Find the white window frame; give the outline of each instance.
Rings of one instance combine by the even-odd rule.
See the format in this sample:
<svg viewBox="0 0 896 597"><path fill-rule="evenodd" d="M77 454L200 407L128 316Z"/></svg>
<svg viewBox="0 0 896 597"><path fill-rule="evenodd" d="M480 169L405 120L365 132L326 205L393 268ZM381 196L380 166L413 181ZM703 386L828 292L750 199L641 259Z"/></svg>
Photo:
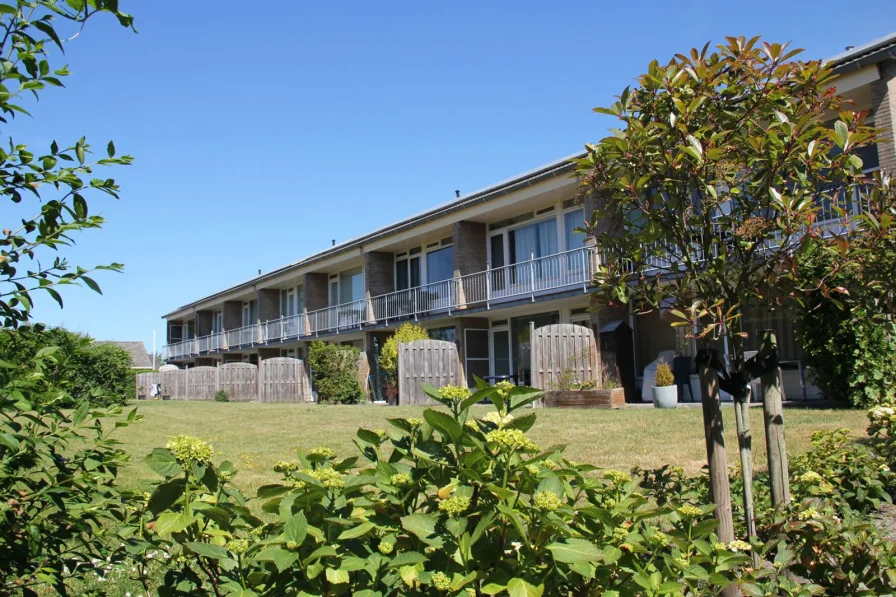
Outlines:
<svg viewBox="0 0 896 597"><path fill-rule="evenodd" d="M563 238L558 243L558 248L560 248L560 252L565 252L574 249L572 249L566 245L566 214L580 210L584 213L584 205L577 206L574 206L561 211L558 218L560 236ZM586 245L583 244L582 247L575 247L575 249L582 248ZM582 235L586 237L588 235Z"/></svg>
<svg viewBox="0 0 896 597"><path fill-rule="evenodd" d="M223 332L223 310L214 310L212 316L212 333L216 333L215 334Z"/></svg>
<svg viewBox="0 0 896 597"><path fill-rule="evenodd" d="M242 306L242 327L246 327L257 323L257 302L254 298L248 301L243 301Z"/></svg>
<svg viewBox="0 0 896 597"><path fill-rule="evenodd" d="M489 328L489 376L496 376L495 366L496 360L495 356L494 333L506 333L508 340L508 349L509 375L514 375L514 366L512 354L512 341L509 320L507 324Z"/></svg>
<svg viewBox="0 0 896 597"><path fill-rule="evenodd" d="M488 231L486 247L487 258L490 269L492 266L492 249L491 238L499 235L503 235L503 248L505 259L505 267L515 264L509 262L510 255L509 232L553 219L557 228L558 240L558 252L565 252L565 227L564 216L565 212L574 210L574 208L570 208L565 211L562 207L563 201L555 203L551 205L555 208L551 212L537 216L525 221L494 230ZM539 209L545 209L550 206L546 205ZM529 261L528 257L521 261ZM530 212L540 211L535 209ZM531 213L527 211L520 214L527 213Z"/></svg>

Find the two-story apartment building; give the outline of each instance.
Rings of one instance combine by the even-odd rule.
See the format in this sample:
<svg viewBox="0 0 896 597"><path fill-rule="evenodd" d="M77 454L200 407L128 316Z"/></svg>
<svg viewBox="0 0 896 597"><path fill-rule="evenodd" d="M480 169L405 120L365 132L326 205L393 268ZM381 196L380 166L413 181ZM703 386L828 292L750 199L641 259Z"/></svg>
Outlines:
<svg viewBox="0 0 896 597"><path fill-rule="evenodd" d="M434 337L456 342L468 377L513 374L527 380L529 321L541 325L558 322L592 324L589 296L593 257L584 235L576 231L590 214L589 204L576 200L577 184L568 156L347 242L335 245L311 256L201 298L163 315L167 323L166 360L184 367L234 361L254 362L276 356L305 357L310 340L349 343L368 351L405 320L419 321ZM839 73L837 91L871 113L872 124L889 131L896 130L896 38L896 33L831 58ZM689 348L663 312L621 315L634 330L634 366L637 374L663 350ZM789 318L758 313L745 316L747 329L777 327L785 360L800 361L800 352L793 335ZM867 172L883 168L896 173L894 143L886 141L864 156Z"/></svg>

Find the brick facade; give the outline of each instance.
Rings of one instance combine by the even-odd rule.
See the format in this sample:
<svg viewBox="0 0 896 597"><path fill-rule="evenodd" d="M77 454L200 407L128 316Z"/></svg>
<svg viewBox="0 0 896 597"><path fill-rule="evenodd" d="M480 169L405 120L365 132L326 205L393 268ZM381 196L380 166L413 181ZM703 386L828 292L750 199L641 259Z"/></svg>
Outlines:
<svg viewBox="0 0 896 597"><path fill-rule="evenodd" d="M329 278L327 273L309 273L304 276L305 307L307 311L313 311L328 307L328 282Z"/></svg>
<svg viewBox="0 0 896 597"><path fill-rule="evenodd" d="M262 323L268 321L280 318L280 307L279 303L280 297L280 291L277 289L263 289L256 291L256 296L258 307L258 323Z"/></svg>
<svg viewBox="0 0 896 597"><path fill-rule="evenodd" d="M390 293L395 290L394 281L394 254L389 252L374 252L365 253L365 264L364 269L365 273L366 293L367 298Z"/></svg>
<svg viewBox="0 0 896 597"><path fill-rule="evenodd" d="M212 333L212 329L213 311L209 310L197 310L195 313L195 319L196 335L199 337L206 336Z"/></svg>
<svg viewBox="0 0 896 597"><path fill-rule="evenodd" d="M225 330L236 329L242 326L242 301L225 301L223 304L223 326Z"/></svg>
<svg viewBox="0 0 896 597"><path fill-rule="evenodd" d="M462 221L453 224L454 266L455 278L487 270L487 228L485 223ZM465 296L474 296L476 288L473 288L474 280L466 279L457 286L457 300L459 309L465 308Z"/></svg>
<svg viewBox="0 0 896 597"><path fill-rule="evenodd" d="M874 120L874 124L881 132L885 140L878 144L878 152L881 169L891 174L896 173L896 142L893 137L896 133L896 60L891 59L880 63L878 67L881 79L871 83L872 105L872 113Z"/></svg>

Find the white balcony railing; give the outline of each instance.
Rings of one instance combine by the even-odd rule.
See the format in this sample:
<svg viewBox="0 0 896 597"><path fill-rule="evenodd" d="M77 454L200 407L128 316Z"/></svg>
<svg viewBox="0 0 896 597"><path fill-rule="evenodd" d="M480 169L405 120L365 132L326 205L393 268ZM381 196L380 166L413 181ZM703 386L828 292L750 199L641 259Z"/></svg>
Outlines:
<svg viewBox="0 0 896 597"><path fill-rule="evenodd" d="M593 272L593 250L587 247L570 251L425 285L265 322L259 325L250 325L167 346L166 353L170 360L223 350L233 350L249 346L323 334L344 332L374 325L385 325L395 321L443 313L449 315L455 310L475 306L485 306L522 298L531 298L558 291L580 288L586 292Z"/></svg>

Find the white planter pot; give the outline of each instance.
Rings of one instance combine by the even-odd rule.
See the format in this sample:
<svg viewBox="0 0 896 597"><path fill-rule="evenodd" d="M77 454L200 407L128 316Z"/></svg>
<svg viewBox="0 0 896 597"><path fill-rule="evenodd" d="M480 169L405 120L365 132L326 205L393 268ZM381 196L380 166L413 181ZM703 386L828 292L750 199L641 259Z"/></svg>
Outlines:
<svg viewBox="0 0 896 597"><path fill-rule="evenodd" d="M678 391L677 386L673 385L669 386L663 386L659 387L655 386L652 388L653 398L653 402L656 408L676 408L678 403Z"/></svg>

